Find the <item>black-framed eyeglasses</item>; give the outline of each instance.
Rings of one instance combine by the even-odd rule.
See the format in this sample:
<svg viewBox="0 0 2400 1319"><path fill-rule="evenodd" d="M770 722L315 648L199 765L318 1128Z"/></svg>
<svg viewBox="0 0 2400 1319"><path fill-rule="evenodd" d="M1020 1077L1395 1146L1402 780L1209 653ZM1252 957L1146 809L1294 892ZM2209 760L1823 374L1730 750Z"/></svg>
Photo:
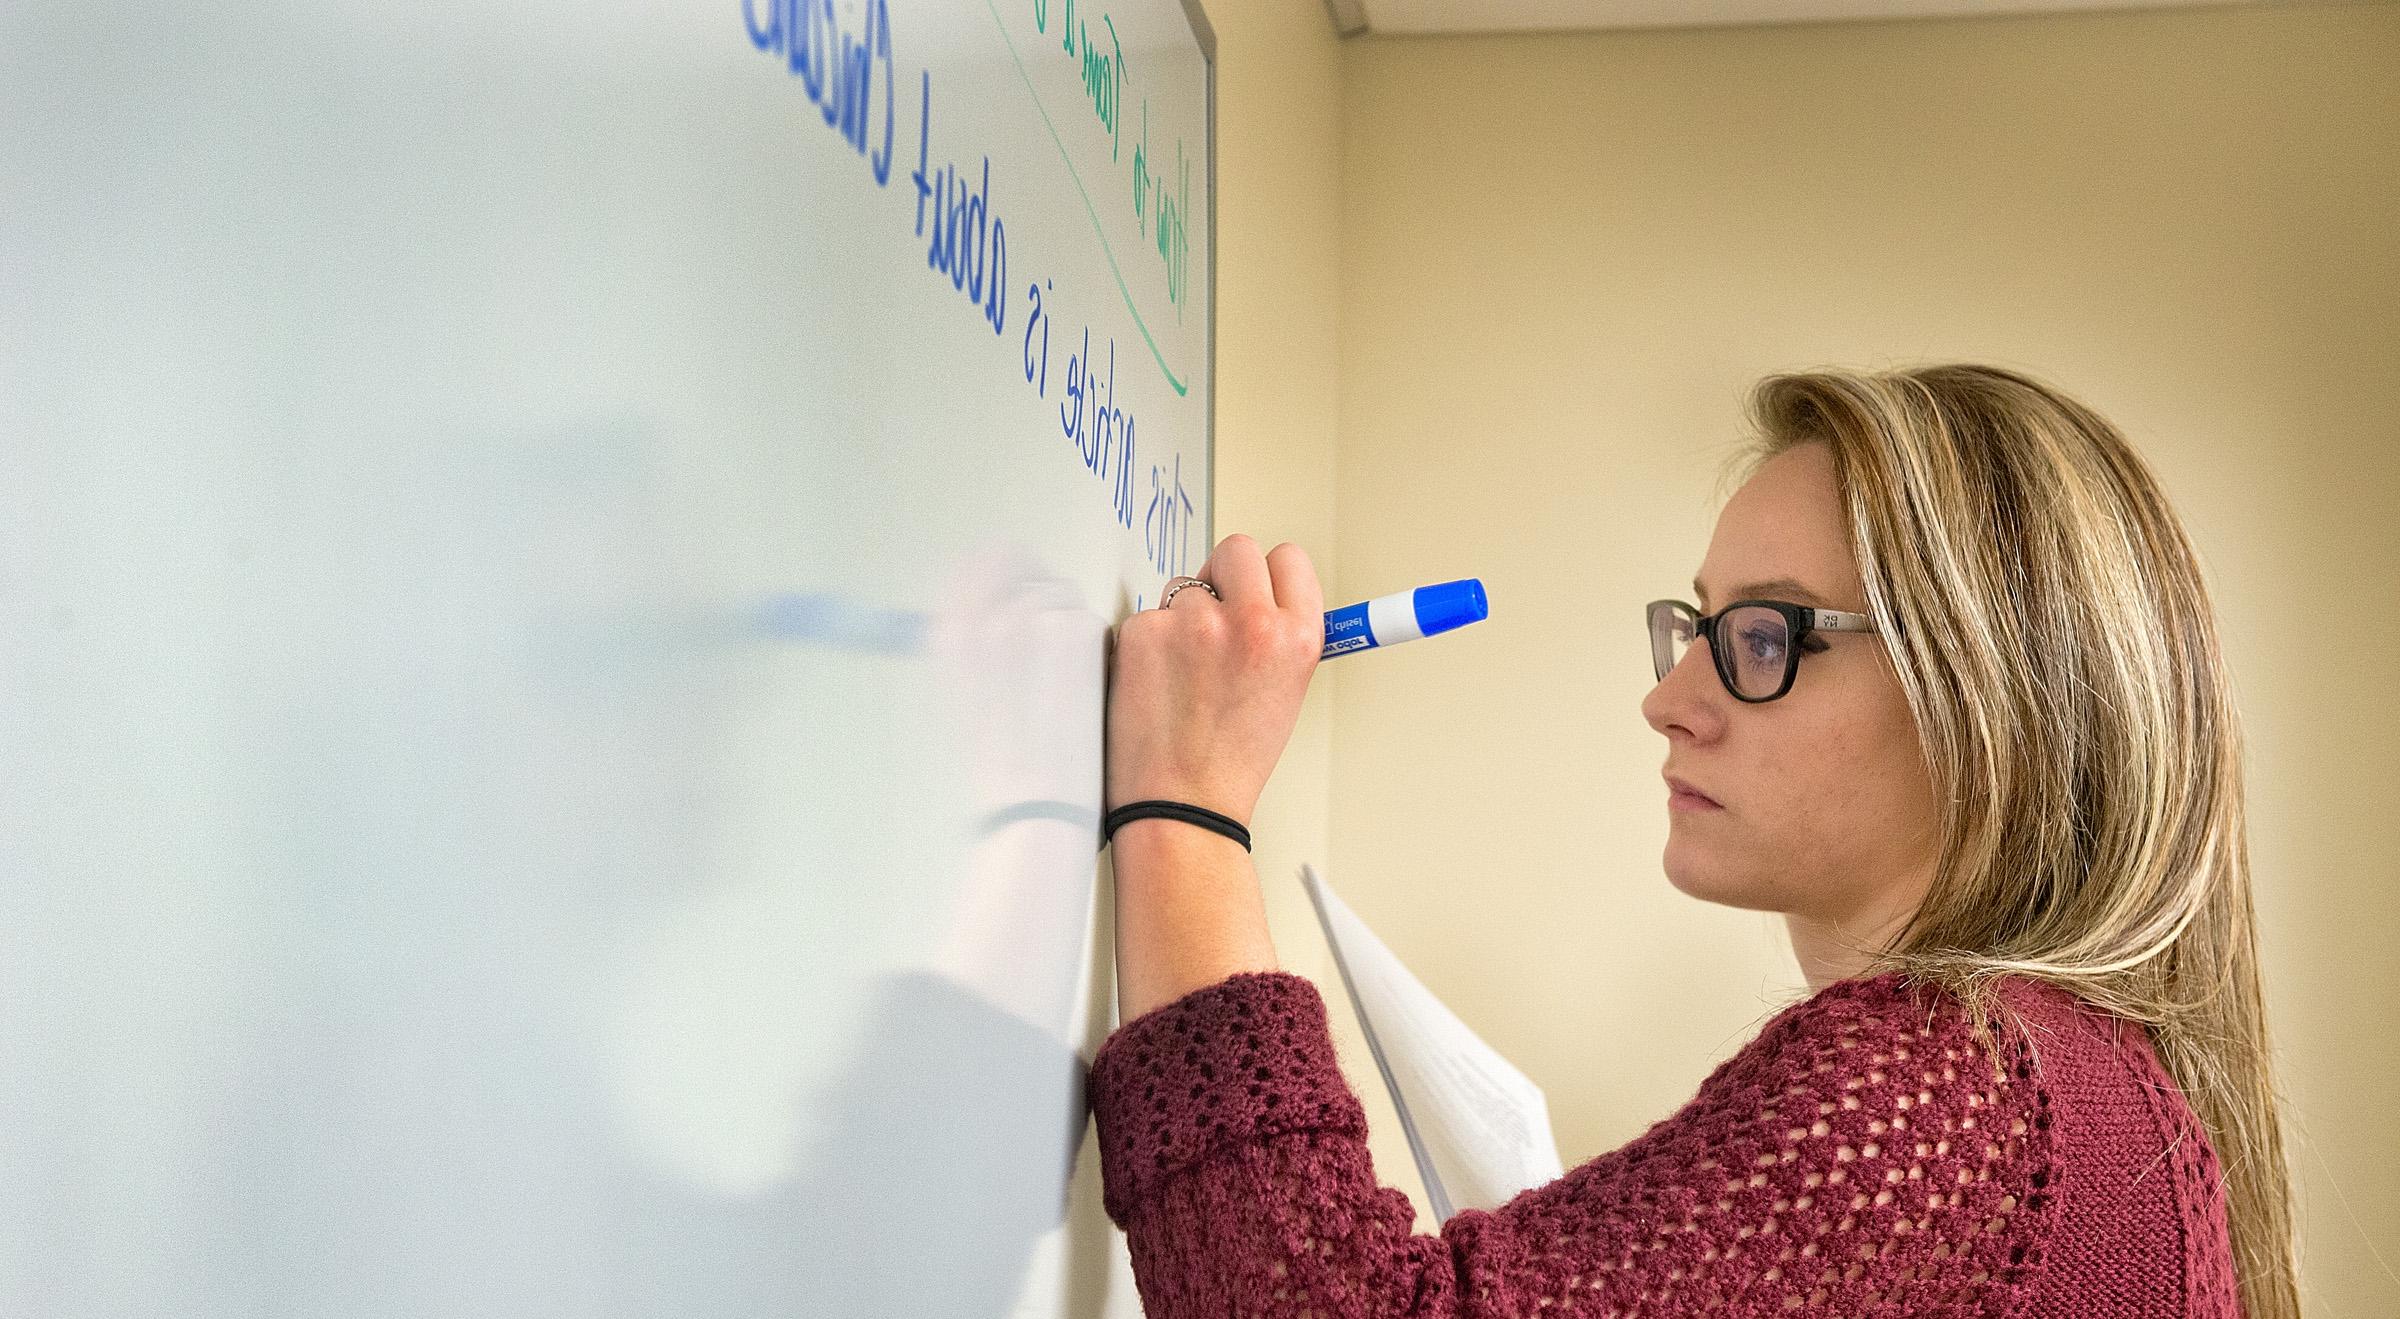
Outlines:
<svg viewBox="0 0 2400 1319"><path fill-rule="evenodd" d="M1812 632L1879 632L1868 614L1815 608L1774 600L1733 601L1714 615L1702 616L1694 606L1676 599L1650 601L1645 610L1657 679L1664 680L1696 637L1706 639L1719 677L1730 694L1748 703L1762 703L1782 697L1793 686L1804 642Z"/></svg>

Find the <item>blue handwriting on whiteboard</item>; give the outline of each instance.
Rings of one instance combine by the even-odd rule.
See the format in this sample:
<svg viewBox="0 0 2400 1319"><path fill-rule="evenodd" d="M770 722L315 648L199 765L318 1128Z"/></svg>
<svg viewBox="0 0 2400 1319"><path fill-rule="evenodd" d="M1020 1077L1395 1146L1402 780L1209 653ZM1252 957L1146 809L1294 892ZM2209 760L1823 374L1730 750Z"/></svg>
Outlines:
<svg viewBox="0 0 2400 1319"><path fill-rule="evenodd" d="M1180 480L1180 457L1177 453L1171 487L1164 469L1154 464L1151 470L1153 496L1144 521L1145 557L1153 568L1162 574L1177 575L1185 573L1190 554L1189 538L1194 504Z"/></svg>
<svg viewBox="0 0 2400 1319"><path fill-rule="evenodd" d="M930 121L930 71L922 74L920 153L917 167L911 177L917 191L916 235L926 236L928 204L932 213L931 236L927 255L928 267L949 276L954 288L964 292L969 302L982 304L986 320L996 335L1005 329L1006 229L990 204L990 156L983 157L981 189L970 194L963 173L947 162L929 175Z"/></svg>
<svg viewBox="0 0 2400 1319"><path fill-rule="evenodd" d="M1061 424L1068 438L1074 441L1087 470L1108 480L1113 469L1113 503L1120 526L1131 527L1132 467L1135 450L1135 425L1131 414L1114 403L1115 350L1113 337L1109 342L1109 361L1105 388L1095 389L1089 348L1090 330L1085 327L1081 354L1070 354L1066 372L1066 400L1060 407Z"/></svg>
<svg viewBox="0 0 2400 1319"><path fill-rule="evenodd" d="M859 155L867 155L878 186L887 186L893 151L895 92L888 0L868 0L863 31L854 36L838 27L832 0L743 0L744 23L756 49L784 56L789 72L800 79L811 100L820 105L825 124L835 127ZM879 65L883 83L883 143L874 154L867 153L873 76ZM759 13L762 4L767 12L763 25Z"/></svg>
<svg viewBox="0 0 2400 1319"><path fill-rule="evenodd" d="M833 0L741 0L746 31L756 50L776 55L852 151L866 159L878 188L889 184L896 126L893 45L889 0L867 0L857 30L845 30ZM914 236L927 240L926 267L949 281L998 336L1006 331L1007 231L995 205L993 158L983 154L971 188L966 168L931 156L931 70L920 71L919 160L909 179L915 190ZM1095 367L1087 324L1065 364L1060 425L1087 471L1109 488L1115 522L1132 528L1137 445L1135 415L1116 398L1116 344L1108 337L1106 369ZM752 621L753 627L789 638L835 639L854 648L903 650L917 643L911 620L848 608L822 595L788 595L769 602ZM1143 135L1135 151L1136 220L1153 234L1169 269L1169 299L1181 307L1186 253L1183 214L1188 204L1189 166L1178 141L1179 195L1150 169L1145 101ZM1151 496L1142 529L1145 562L1163 576L1189 571L1195 502L1182 483L1179 451L1172 465L1148 464ZM1059 313L1054 279L1040 278L1026 283L1027 318L1020 356L1024 383L1046 399L1052 322ZM1106 15L1112 50L1103 58L1071 19L1068 38L1085 37L1085 90L1113 141L1119 132L1125 65ZM870 150L878 74L883 94L881 147ZM1178 394L1184 386L1167 373Z"/></svg>

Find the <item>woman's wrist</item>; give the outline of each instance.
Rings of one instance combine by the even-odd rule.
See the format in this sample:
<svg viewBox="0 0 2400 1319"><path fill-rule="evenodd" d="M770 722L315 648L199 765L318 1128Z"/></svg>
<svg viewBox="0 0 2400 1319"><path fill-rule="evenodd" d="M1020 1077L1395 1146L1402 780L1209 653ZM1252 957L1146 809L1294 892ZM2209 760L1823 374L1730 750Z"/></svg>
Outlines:
<svg viewBox="0 0 2400 1319"><path fill-rule="evenodd" d="M1125 1022L1238 972L1280 970L1266 924L1263 901L1249 854L1234 839L1180 820L1154 817L1126 821L1115 833L1111 849L1116 898L1116 953L1120 1015Z"/></svg>

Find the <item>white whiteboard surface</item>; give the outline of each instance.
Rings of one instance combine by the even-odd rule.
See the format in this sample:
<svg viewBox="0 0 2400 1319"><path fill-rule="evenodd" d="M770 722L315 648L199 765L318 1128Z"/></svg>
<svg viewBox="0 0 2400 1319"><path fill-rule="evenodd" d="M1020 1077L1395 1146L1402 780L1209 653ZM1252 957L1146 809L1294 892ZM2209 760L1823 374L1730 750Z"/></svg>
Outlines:
<svg viewBox="0 0 2400 1319"><path fill-rule="evenodd" d="M1066 1222L1087 1057L1110 1023L1094 904L1106 629L1208 551L1213 322L1212 38L1179 0L667 0L101 6L10 0L0 30L0 1314L32 1316L1040 1316L1135 1312L1089 1280L1123 1244Z"/></svg>

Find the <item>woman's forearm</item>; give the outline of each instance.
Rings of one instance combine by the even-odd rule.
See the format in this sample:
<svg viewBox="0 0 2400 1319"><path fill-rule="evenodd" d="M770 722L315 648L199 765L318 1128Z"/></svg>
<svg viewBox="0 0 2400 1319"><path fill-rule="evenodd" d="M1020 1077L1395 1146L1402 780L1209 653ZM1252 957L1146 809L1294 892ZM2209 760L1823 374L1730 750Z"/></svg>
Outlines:
<svg viewBox="0 0 2400 1319"><path fill-rule="evenodd" d="M1115 941L1120 1019L1129 1022L1188 993L1241 972L1279 970L1269 933L1257 878L1248 853L1235 840L1177 820L1150 818L1131 821L1118 828L1111 843L1115 891Z"/></svg>

